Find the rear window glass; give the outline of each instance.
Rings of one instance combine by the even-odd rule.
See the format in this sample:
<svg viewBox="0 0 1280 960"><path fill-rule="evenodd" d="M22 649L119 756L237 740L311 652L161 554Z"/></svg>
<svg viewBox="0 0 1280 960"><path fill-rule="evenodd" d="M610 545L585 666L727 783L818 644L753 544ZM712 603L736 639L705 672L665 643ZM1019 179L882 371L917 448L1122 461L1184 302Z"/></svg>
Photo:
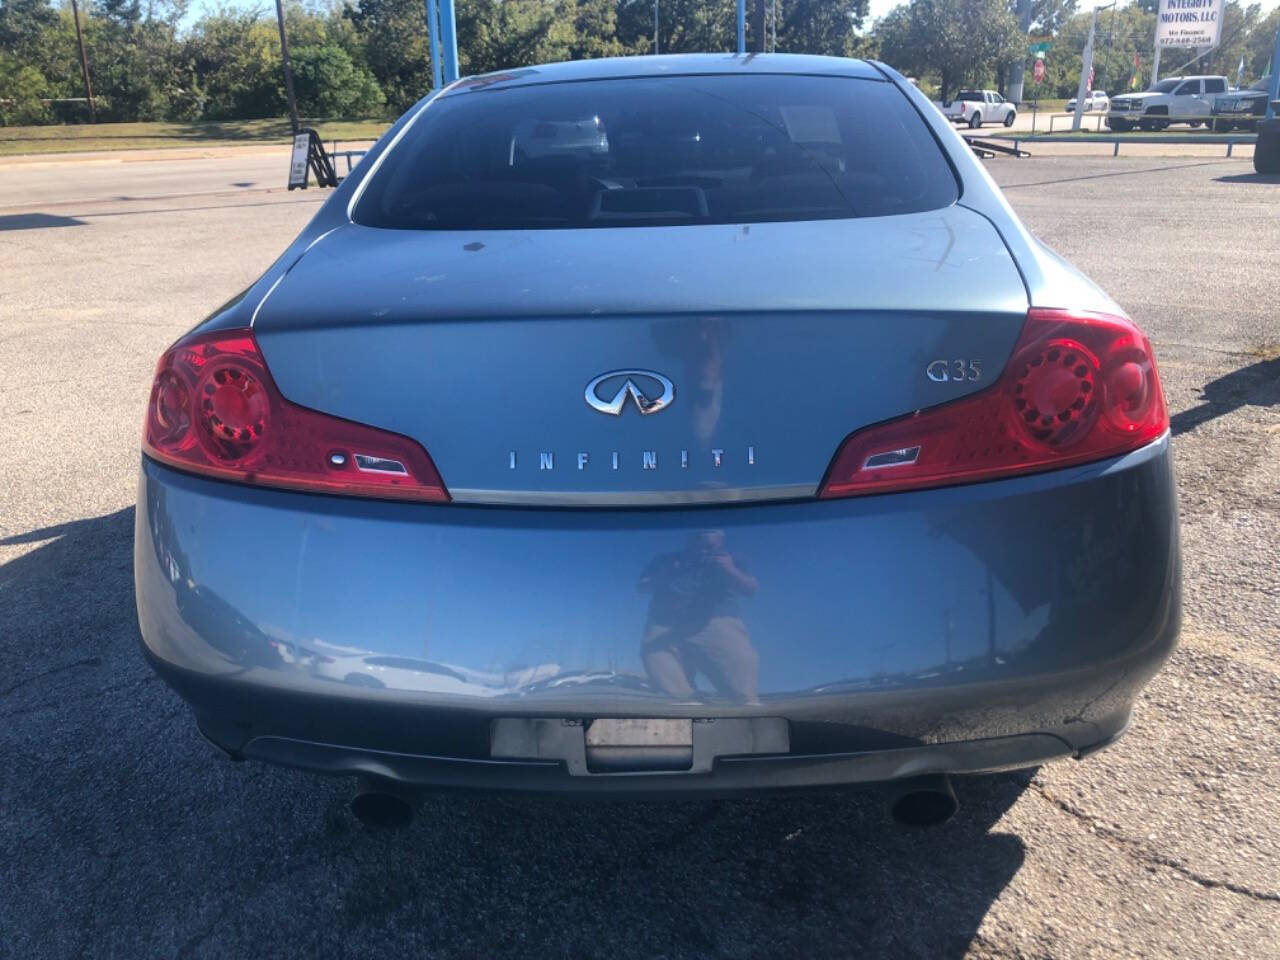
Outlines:
<svg viewBox="0 0 1280 960"><path fill-rule="evenodd" d="M860 79L801 76L712 76L571 82L462 93L441 98L424 111L372 177L353 214L358 223L385 228L446 230L566 228L757 222L882 216L942 208L958 199L958 184L942 151L906 97L889 83Z"/></svg>

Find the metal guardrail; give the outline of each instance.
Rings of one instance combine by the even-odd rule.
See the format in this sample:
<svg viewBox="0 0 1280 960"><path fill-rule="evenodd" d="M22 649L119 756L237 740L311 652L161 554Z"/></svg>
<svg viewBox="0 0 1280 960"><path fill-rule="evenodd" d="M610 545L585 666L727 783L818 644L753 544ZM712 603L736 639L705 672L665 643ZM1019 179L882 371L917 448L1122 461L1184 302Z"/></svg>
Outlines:
<svg viewBox="0 0 1280 960"><path fill-rule="evenodd" d="M368 150L347 150L345 151L331 151L330 155L335 158L342 157L346 160L346 174L350 174L354 166L358 160L367 154Z"/></svg>
<svg viewBox="0 0 1280 960"><path fill-rule="evenodd" d="M1231 157L1235 145L1254 145L1257 141L1257 134L1246 133L1238 134L1202 134L1198 135L1156 134L1143 135L1119 134L1109 136L1090 134L1040 134L1031 136L1011 134L1001 135L991 135L987 139L1011 142L1014 150L1020 149L1020 145L1031 145L1039 143L1113 144L1113 156L1118 156L1121 144L1161 144L1226 145L1226 157Z"/></svg>
<svg viewBox="0 0 1280 960"><path fill-rule="evenodd" d="M998 138L976 136L971 134L961 134L975 154L982 159L994 158L997 154L1016 157L1030 157L1030 153L1019 148L1016 141L1010 146L997 141Z"/></svg>
<svg viewBox="0 0 1280 960"><path fill-rule="evenodd" d="M1254 115L1236 114L1211 114L1207 115L1181 116L1172 118L1156 115L1150 118L1162 123L1177 124L1199 123L1209 130L1215 122L1237 124L1256 121L1258 117ZM1094 130L1102 133L1103 125L1109 115L1107 111L1101 112L1087 112L1082 115L1082 125L1089 120L1095 120ZM1055 132L1054 124L1056 120L1074 119L1074 112L1048 113L1050 134ZM1142 118L1126 118L1136 126Z"/></svg>
<svg viewBox="0 0 1280 960"><path fill-rule="evenodd" d="M368 149L357 149L339 150L338 147L340 143L352 141L344 141L332 140L331 147L328 151L331 158L343 157L346 162L346 174L350 174L356 163L368 153Z"/></svg>
<svg viewBox="0 0 1280 960"><path fill-rule="evenodd" d="M1096 120L1095 130L1100 132L1102 128L1102 124L1108 114L1105 110L1100 112L1085 112L1082 116L1082 124L1087 121L1092 119ZM1060 113L1054 112L1047 113L1049 120L1049 132L1051 135L1054 131L1054 123L1055 119L1074 118L1074 111L1065 111ZM1038 111L1033 115L1038 116Z"/></svg>

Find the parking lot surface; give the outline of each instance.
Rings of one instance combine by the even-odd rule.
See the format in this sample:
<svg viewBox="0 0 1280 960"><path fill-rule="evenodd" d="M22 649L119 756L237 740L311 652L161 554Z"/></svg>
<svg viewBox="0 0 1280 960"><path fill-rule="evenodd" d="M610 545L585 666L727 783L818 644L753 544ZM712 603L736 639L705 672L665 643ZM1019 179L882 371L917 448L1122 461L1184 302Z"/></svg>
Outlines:
<svg viewBox="0 0 1280 960"><path fill-rule="evenodd" d="M255 277L314 212L322 195L278 190L283 163L236 156L139 164L44 165L0 170L0 739L0 957L778 957L783 956L1280 957L1280 308L1280 182L1255 176L1247 160L1071 158L991 161L990 168L1031 228L1101 283L1151 334L1170 402L1181 493L1186 599L1183 644L1143 697L1129 735L1102 755L1022 773L958 782L961 814L944 828L911 834L888 827L875 795L844 793L732 801L584 803L457 794L434 796L408 831L370 834L347 813L350 783L218 759L201 743L182 703L151 674L138 653L131 581L132 503L143 407L156 357L176 336Z"/></svg>

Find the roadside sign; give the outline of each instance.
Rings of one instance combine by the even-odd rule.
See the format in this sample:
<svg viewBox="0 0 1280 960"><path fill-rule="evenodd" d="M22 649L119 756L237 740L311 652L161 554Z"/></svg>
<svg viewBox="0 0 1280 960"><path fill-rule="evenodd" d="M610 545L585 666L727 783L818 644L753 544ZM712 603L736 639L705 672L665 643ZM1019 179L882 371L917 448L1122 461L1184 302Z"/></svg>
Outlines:
<svg viewBox="0 0 1280 960"><path fill-rule="evenodd" d="M1033 73L1034 81L1037 85L1044 81L1045 66L1043 58L1037 58L1035 61Z"/></svg>
<svg viewBox="0 0 1280 960"><path fill-rule="evenodd" d="M306 188L308 175L308 165L310 141L310 131L304 131L294 136L288 185L290 190L297 188Z"/></svg>
<svg viewBox="0 0 1280 960"><path fill-rule="evenodd" d="M1029 52L1033 54L1038 54L1048 52L1052 47L1052 43L1048 41L1035 42L1029 46Z"/></svg>
<svg viewBox="0 0 1280 960"><path fill-rule="evenodd" d="M1221 32L1223 8L1223 0L1159 0L1155 40L1156 47L1211 48L1217 46Z"/></svg>

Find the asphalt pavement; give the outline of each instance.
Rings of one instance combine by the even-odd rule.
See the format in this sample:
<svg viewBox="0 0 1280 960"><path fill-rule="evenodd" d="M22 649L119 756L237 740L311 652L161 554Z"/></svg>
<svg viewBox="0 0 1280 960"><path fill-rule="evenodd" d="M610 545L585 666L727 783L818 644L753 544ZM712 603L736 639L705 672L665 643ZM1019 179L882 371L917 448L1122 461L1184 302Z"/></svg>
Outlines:
<svg viewBox="0 0 1280 960"><path fill-rule="evenodd" d="M1248 160L1070 158L991 161L990 168L1030 227L1104 286L1152 335L1173 414L1185 560L1184 643L1144 695L1127 737L1090 760L957 783L963 809L949 825L921 833L889 828L874 794L848 793L727 801L585 803L461 794L434 795L408 831L370 834L348 814L349 783L216 758L199 740L184 705L153 676L138 654L131 579L132 508L142 413L156 357L168 343L259 274L315 210L323 195L282 190L283 162L238 154L197 159L0 166L0 806L0 958L303 957L1280 957L1280 462L1280 180L1256 177Z"/></svg>

